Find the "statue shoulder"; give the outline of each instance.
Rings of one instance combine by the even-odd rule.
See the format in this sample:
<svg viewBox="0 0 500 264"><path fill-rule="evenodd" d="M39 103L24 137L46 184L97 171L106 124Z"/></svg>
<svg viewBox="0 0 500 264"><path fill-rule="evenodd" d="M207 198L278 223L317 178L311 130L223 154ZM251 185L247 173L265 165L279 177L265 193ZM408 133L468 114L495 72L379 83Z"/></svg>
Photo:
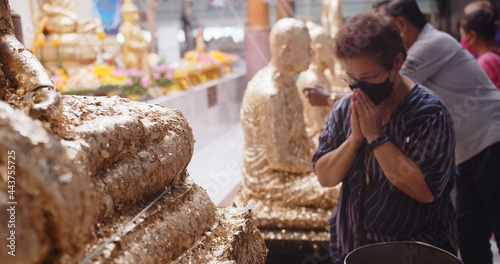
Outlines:
<svg viewBox="0 0 500 264"><path fill-rule="evenodd" d="M252 83L248 83L247 89L245 93L249 96L253 98L258 98L270 100L274 100L280 96L279 89L276 88L278 87L273 86L271 82L256 82Z"/></svg>
<svg viewBox="0 0 500 264"><path fill-rule="evenodd" d="M252 78L248 83L247 88L247 90L250 90L257 94L262 93L273 93L273 90L276 94L276 88L274 82L272 69L268 66L266 66L258 71Z"/></svg>

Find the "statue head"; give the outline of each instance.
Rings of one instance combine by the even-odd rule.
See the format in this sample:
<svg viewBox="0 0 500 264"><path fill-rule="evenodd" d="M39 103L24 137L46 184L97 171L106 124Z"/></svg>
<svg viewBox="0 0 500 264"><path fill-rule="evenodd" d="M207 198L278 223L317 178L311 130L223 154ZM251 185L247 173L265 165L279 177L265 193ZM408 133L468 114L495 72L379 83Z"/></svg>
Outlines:
<svg viewBox="0 0 500 264"><path fill-rule="evenodd" d="M311 38L311 47L315 54L313 58L313 62L326 68L332 68L335 64L334 41L327 33L323 27L311 21L305 22Z"/></svg>
<svg viewBox="0 0 500 264"><path fill-rule="evenodd" d="M302 21L292 18L283 18L274 25L270 33L271 63L276 67L281 70L290 72L292 74L296 74L307 69L311 61L311 59L314 54L310 46L311 41L308 29Z"/></svg>
<svg viewBox="0 0 500 264"><path fill-rule="evenodd" d="M122 5L121 12L123 21L129 22L131 23L135 23L139 22L139 14L137 6L131 1L133 0L124 0L123 4Z"/></svg>

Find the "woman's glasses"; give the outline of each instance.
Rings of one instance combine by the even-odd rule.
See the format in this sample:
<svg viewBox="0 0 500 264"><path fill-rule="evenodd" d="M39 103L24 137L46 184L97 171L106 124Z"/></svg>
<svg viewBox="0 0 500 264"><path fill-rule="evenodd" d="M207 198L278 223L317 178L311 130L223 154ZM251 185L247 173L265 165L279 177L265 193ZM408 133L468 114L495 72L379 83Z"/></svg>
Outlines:
<svg viewBox="0 0 500 264"><path fill-rule="evenodd" d="M370 83L377 83L377 81L382 72L384 72L384 70L381 70L375 74L360 78L361 79L357 79L353 77L346 73L345 73L340 77L341 81L342 81L351 87L357 87L359 82Z"/></svg>

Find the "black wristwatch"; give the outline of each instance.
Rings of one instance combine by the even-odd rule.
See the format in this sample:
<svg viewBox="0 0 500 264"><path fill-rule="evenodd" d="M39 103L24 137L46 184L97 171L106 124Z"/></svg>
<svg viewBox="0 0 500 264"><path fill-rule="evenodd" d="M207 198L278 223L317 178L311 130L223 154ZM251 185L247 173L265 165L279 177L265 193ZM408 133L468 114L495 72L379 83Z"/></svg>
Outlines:
<svg viewBox="0 0 500 264"><path fill-rule="evenodd" d="M385 142L389 140L389 137L385 134L383 134L383 135L379 137L369 144L369 145L373 151L377 146L378 146Z"/></svg>

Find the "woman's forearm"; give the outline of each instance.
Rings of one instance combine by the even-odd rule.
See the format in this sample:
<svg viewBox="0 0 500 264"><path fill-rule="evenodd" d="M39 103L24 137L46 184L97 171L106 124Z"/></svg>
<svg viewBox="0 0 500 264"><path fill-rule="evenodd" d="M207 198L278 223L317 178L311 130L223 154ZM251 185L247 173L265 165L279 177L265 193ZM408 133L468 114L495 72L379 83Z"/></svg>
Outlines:
<svg viewBox="0 0 500 264"><path fill-rule="evenodd" d="M315 172L321 185L327 187L331 187L336 185L341 182L344 178L347 172L351 167L355 159L358 150L361 143L356 142L349 137L349 138L336 149L326 154L319 159L316 163L315 168Z"/></svg>
<svg viewBox="0 0 500 264"><path fill-rule="evenodd" d="M432 193L426 182L422 171L415 162L414 162L395 145L392 142L388 141L374 149L374 155L387 178L393 185L406 194L416 200L422 203L431 203L435 198Z"/></svg>

